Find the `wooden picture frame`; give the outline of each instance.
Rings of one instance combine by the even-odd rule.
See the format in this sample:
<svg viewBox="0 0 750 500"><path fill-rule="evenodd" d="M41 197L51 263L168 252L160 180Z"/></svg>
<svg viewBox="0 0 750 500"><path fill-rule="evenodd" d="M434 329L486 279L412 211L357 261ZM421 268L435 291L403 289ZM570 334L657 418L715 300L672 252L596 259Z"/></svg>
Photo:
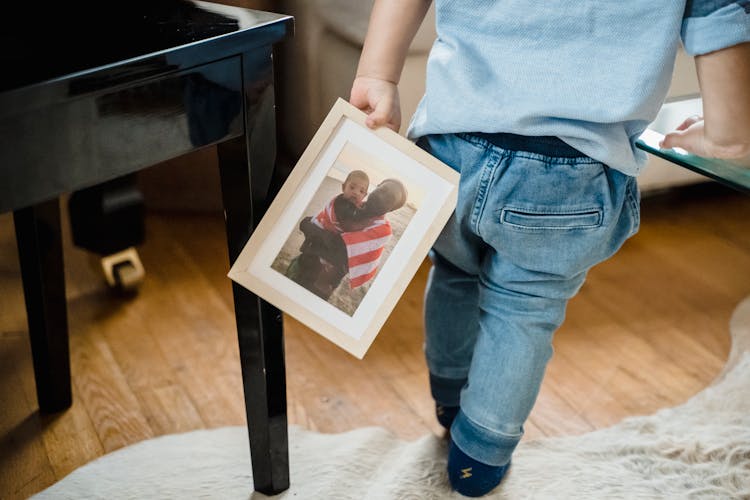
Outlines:
<svg viewBox="0 0 750 500"><path fill-rule="evenodd" d="M367 115L340 98L334 105L228 273L231 279L298 320L358 358L363 357L455 208L460 174L385 126L372 131L364 124ZM361 184L366 184L367 197L361 201L348 193ZM335 278L345 270L347 274L338 283Z"/></svg>

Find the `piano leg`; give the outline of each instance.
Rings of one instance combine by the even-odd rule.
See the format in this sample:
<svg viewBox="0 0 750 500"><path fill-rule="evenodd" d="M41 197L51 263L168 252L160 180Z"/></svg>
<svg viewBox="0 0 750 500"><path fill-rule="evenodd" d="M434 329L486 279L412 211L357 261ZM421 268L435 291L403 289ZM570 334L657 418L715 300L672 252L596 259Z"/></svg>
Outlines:
<svg viewBox="0 0 750 500"><path fill-rule="evenodd" d="M267 495L277 494L289 488L289 466L286 385L282 316L280 311L243 287L232 282L242 376L253 473L254 489ZM235 262L274 196L273 178L276 171L276 136L271 47L267 47L265 51L256 49L242 55L244 136L217 144L230 266Z"/></svg>
<svg viewBox="0 0 750 500"><path fill-rule="evenodd" d="M14 216L15 229L23 284L39 407L41 413L53 413L69 408L72 403L68 333L59 201L55 199L15 211Z"/></svg>
<svg viewBox="0 0 750 500"><path fill-rule="evenodd" d="M248 429L249 433L253 475L255 490L271 496L289 488L289 471L285 376L282 317L278 310L236 283L232 283ZM252 217L249 170L243 137L219 145L220 168L230 260L230 265L234 262L247 241L254 225Z"/></svg>

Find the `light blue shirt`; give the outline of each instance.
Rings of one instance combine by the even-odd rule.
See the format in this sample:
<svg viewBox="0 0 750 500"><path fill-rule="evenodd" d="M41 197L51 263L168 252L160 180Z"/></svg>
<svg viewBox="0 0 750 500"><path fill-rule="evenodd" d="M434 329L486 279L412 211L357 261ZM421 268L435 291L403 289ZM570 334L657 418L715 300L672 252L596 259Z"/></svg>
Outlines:
<svg viewBox="0 0 750 500"><path fill-rule="evenodd" d="M507 132L529 136L556 136L583 153L629 175L637 175L646 161L646 155L634 146L635 141L655 117L668 91L678 46L682 42L689 55L703 54L750 40L750 0L686 0L648 0L436 0L437 34L427 65L426 92L411 121L408 136L413 139L423 135L462 132Z"/></svg>

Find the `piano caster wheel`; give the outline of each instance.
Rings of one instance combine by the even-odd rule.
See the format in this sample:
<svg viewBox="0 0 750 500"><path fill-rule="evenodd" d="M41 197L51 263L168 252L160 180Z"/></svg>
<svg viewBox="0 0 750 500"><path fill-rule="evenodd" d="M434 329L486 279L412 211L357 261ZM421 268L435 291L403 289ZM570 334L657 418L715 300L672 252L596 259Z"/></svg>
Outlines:
<svg viewBox="0 0 750 500"><path fill-rule="evenodd" d="M123 292L134 292L143 281L145 277L145 271L135 248L131 247L130 248L102 258L101 263L105 278L110 288Z"/></svg>

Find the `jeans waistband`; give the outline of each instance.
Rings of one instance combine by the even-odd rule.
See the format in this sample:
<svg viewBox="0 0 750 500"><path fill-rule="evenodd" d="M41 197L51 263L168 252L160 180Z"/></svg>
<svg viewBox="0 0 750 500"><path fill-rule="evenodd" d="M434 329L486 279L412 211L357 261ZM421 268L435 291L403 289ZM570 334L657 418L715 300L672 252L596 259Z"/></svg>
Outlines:
<svg viewBox="0 0 750 500"><path fill-rule="evenodd" d="M481 138L500 148L515 151L525 151L551 157L564 157L568 158L583 157L587 156L555 136L526 136L509 133L473 133L469 135Z"/></svg>

